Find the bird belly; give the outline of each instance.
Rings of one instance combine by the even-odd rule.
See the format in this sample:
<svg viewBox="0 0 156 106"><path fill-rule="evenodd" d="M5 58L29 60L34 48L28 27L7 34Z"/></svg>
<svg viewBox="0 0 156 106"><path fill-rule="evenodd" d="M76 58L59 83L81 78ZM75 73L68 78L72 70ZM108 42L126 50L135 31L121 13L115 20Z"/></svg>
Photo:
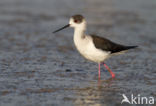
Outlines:
<svg viewBox="0 0 156 106"><path fill-rule="evenodd" d="M96 62L102 62L106 59L108 58L108 54L98 50L86 50L85 52L81 53L83 56L89 60Z"/></svg>
<svg viewBox="0 0 156 106"><path fill-rule="evenodd" d="M81 55L83 55L86 59L96 62L100 63L98 62L102 62L109 57L109 52L105 52L99 49L95 48L95 47L92 43L91 41L90 43L83 45L78 45L76 46Z"/></svg>

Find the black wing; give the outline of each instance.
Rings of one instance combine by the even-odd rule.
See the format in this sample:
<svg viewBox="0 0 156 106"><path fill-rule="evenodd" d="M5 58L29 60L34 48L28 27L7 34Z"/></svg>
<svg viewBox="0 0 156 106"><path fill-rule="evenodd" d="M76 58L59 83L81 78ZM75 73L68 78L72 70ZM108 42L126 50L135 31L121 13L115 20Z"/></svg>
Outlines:
<svg viewBox="0 0 156 106"><path fill-rule="evenodd" d="M95 35L91 35L93 39L93 42L96 48L101 49L105 51L107 51L113 53L114 53L126 50L138 47L136 46L125 46L118 44L115 43L105 38L100 37Z"/></svg>

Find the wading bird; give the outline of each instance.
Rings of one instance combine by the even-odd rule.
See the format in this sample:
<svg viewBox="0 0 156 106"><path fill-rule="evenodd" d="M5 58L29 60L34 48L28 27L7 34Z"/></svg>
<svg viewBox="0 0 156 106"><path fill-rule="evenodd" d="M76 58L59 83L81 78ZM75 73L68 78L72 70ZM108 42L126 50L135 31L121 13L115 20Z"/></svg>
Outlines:
<svg viewBox="0 0 156 106"><path fill-rule="evenodd" d="M126 46L115 43L105 38L90 34L91 35L86 35L85 33L87 24L85 18L81 15L75 15L71 17L68 25L66 25L63 27L53 32L54 33L55 33L65 28L69 27L73 27L75 29L74 32L74 42L77 49L80 53L83 56L87 59L93 61L93 62L97 62L99 65L99 72L98 70L99 77L100 79L100 65L103 64L104 64L104 66L110 73L113 79L115 76L115 75L110 69L104 62L105 60L115 54L118 54L129 49L132 49L138 47L136 46Z"/></svg>

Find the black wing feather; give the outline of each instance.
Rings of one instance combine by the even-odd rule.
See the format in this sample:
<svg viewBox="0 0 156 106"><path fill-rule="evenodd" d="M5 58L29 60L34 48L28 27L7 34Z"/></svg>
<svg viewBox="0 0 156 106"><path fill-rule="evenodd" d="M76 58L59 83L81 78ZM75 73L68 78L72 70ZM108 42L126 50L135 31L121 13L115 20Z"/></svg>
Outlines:
<svg viewBox="0 0 156 106"><path fill-rule="evenodd" d="M91 35L93 39L94 44L96 48L101 49L105 51L112 52L110 53L115 53L130 49L138 47L136 46L125 46L118 44L115 43L105 38L100 37L95 35Z"/></svg>

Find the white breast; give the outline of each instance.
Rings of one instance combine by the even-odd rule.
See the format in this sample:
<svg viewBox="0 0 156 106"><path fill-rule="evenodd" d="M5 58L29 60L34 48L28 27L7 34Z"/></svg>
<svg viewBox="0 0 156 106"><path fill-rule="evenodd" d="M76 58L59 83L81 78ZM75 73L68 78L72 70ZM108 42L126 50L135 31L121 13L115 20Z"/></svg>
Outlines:
<svg viewBox="0 0 156 106"><path fill-rule="evenodd" d="M81 36L75 36L74 34L74 42L76 46L76 47L80 53L81 54L87 59L88 59L95 62L102 62L106 59L108 58L110 53L108 52L103 51L99 49L97 49L93 43L93 41L91 37L86 35L85 34L85 38L79 37Z"/></svg>

